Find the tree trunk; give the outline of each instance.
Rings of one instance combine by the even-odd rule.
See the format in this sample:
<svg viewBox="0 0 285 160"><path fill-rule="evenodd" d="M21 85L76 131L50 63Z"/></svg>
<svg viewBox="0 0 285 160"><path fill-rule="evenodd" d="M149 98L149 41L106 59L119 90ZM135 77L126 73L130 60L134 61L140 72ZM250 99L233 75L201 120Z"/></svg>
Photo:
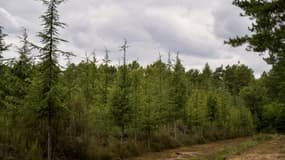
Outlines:
<svg viewBox="0 0 285 160"><path fill-rule="evenodd" d="M137 143L137 127L135 130L135 136L134 134L135 138L134 136L135 146Z"/></svg>
<svg viewBox="0 0 285 160"><path fill-rule="evenodd" d="M150 129L148 129L148 133L147 140L148 149L150 152L151 148L151 133Z"/></svg>
<svg viewBox="0 0 285 160"><path fill-rule="evenodd" d="M121 145L123 145L124 139L124 126L122 126L121 131Z"/></svg>
<svg viewBox="0 0 285 160"><path fill-rule="evenodd" d="M47 152L48 156L48 159L46 160L52 160L52 159L51 155L52 157L51 153L52 154L51 150L52 152L52 147L51 140L52 136L51 138L51 133L50 129L51 131L50 123L50 119L49 121L48 124L49 122L48 127L48 141L47 139L48 143L48 154Z"/></svg>
<svg viewBox="0 0 285 160"><path fill-rule="evenodd" d="M6 136L5 144L3 150L3 152L4 158L8 157L8 149L7 149L9 145L9 126L8 115L8 111L6 111L6 113L4 117L4 121L6 126L5 127L5 138Z"/></svg>
<svg viewBox="0 0 285 160"><path fill-rule="evenodd" d="M167 132L169 136L171 135L170 132L170 123L168 121L167 126Z"/></svg>
<svg viewBox="0 0 285 160"><path fill-rule="evenodd" d="M187 122L186 109L185 104L183 107L183 123L184 121L183 126L183 133L185 136L186 132L186 126Z"/></svg>
<svg viewBox="0 0 285 160"><path fill-rule="evenodd" d="M177 135L177 128L176 119L174 122L174 137L176 141Z"/></svg>

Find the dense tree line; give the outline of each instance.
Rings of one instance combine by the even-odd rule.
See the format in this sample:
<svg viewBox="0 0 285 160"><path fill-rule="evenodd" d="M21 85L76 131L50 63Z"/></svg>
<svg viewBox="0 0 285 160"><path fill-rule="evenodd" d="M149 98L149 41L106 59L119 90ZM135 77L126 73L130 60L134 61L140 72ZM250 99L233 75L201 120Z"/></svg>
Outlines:
<svg viewBox="0 0 285 160"><path fill-rule="evenodd" d="M247 43L247 50L261 53L261 55L265 55L264 60L273 67L268 73L264 73L258 82L244 90L246 101L248 105L251 109L258 123L258 129L268 128L270 130L284 131L285 129L285 88L284 84L285 76L285 43L284 45L285 27L284 23L285 17L284 12L285 5L285 1L281 0L245 0L247 1L239 0L234 0L233 4L244 11L241 16L249 18L252 22L251 26L249 26L250 35L236 36L238 37L229 39L226 43L236 47Z"/></svg>
<svg viewBox="0 0 285 160"><path fill-rule="evenodd" d="M59 33L59 28L64 28L65 24L60 22L57 8L64 0L41 0L48 9L41 18L43 30L38 34L41 46L29 41L27 32L24 28L21 38L21 46L16 47L19 56L12 59L5 59L2 54L11 48L5 41L6 36L4 28L0 26L0 159L54 160L59 159L109 159L120 157L134 156L143 152L160 150L185 144L200 143L210 140L215 140L250 135L258 131L284 131L285 114L284 105L284 87L283 80L284 68L282 47L283 41L268 37L268 41L281 48L277 50L273 50L271 45L263 46L258 43L261 26L254 25L257 36L239 38L228 40L231 44L236 45L246 42L250 42L250 47L258 51L263 50L269 50L271 55L268 60L274 66L269 73L263 73L259 79L255 79L252 70L243 64L238 64L223 66L213 69L206 63L202 71L191 69L187 70L183 65L178 53L175 54L175 60L171 60L174 54L169 53L168 61L163 63L160 54L155 62L146 66L142 66L136 61L128 63L126 60L128 47L126 39L121 48L124 55L123 64L115 67L109 58L109 52L106 48L105 56L102 60L98 60L94 52L78 64L71 63L70 58L74 54L58 49L59 42L64 42ZM235 0L235 4L246 10L246 14L259 18L266 18L263 10L255 14L256 10L261 9L250 4L268 5L274 9L279 10L273 3L282 3L282 1L272 2L272 6L264 2L255 1L249 2ZM58 56L67 56L65 68L61 67L58 62ZM36 61L31 55L32 51L38 53ZM277 41L272 43L272 39Z"/></svg>

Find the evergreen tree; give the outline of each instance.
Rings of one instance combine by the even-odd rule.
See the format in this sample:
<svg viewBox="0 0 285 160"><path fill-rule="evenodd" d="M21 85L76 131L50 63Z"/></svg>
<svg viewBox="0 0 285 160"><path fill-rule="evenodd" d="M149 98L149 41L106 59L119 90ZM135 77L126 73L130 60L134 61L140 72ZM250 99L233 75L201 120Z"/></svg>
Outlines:
<svg viewBox="0 0 285 160"><path fill-rule="evenodd" d="M27 94L31 83L32 73L32 65L29 57L28 56L31 50L31 46L28 44L26 31L24 29L23 37L21 37L22 46L18 48L18 52L20 55L19 59L15 61L9 69L10 70L6 70L5 79L5 85L7 89L5 91L5 102L7 110L7 114L8 118L6 123L10 126L7 131L7 135L9 135L9 141L10 145L14 145L21 141L15 138L20 135L25 131L17 129L24 125L22 121L23 114L25 113L24 107Z"/></svg>
<svg viewBox="0 0 285 160"><path fill-rule="evenodd" d="M93 51L92 54L91 69L90 67L91 71L90 75L91 81L91 88L92 92L91 92L93 96L92 95L92 100L94 101L98 101L98 86L99 76L97 64L98 61L96 57L96 53L94 49Z"/></svg>
<svg viewBox="0 0 285 160"><path fill-rule="evenodd" d="M129 95L129 86L128 73L128 69L126 63L126 49L128 48L127 43L125 39L124 44L121 48L124 54L123 59L123 66L120 67L118 73L118 78L117 83L113 91L111 102L112 107L111 111L114 119L115 124L120 127L121 133L121 144L123 144L125 133L127 127L132 121L132 113L133 109L130 104Z"/></svg>
<svg viewBox="0 0 285 160"><path fill-rule="evenodd" d="M11 44L6 44L5 40L3 39L8 36L6 35L8 34L3 33L3 28L4 27L0 26L0 65L2 63L3 55L2 55L5 50L6 52L9 48L10 46L11 48Z"/></svg>
<svg viewBox="0 0 285 160"><path fill-rule="evenodd" d="M187 116L190 117L186 120L189 122L187 123L189 128L192 132L193 133L197 132L197 134L203 134L202 131L207 121L207 93L203 90L198 89L194 89L191 95L187 100Z"/></svg>
<svg viewBox="0 0 285 160"><path fill-rule="evenodd" d="M223 81L223 77L224 69L222 64L219 68L218 66L213 73L213 76L214 86L219 87L224 87Z"/></svg>
<svg viewBox="0 0 285 160"><path fill-rule="evenodd" d="M142 68L137 61L132 61L134 62L129 65L130 70L129 74L130 84L131 82L130 89L130 105L132 106L133 110L133 124L132 126L134 130L134 135L135 143L137 142L137 138L140 125L140 119L139 119L141 115L140 116L142 105L142 92L143 74L143 70Z"/></svg>
<svg viewBox="0 0 285 160"><path fill-rule="evenodd" d="M210 122L214 122L212 121L216 120L217 116L217 102L216 97L213 97L215 96L210 94L207 101L208 113L208 118Z"/></svg>
<svg viewBox="0 0 285 160"><path fill-rule="evenodd" d="M247 49L252 50L256 52L262 52L269 51L269 57L265 60L270 64L277 64L284 55L285 48L283 40L284 36L284 24L282 23L284 20L284 15L283 10L285 6L285 2L282 0L267 1L263 0L234 0L233 3L234 5L240 7L244 12L240 15L244 17L249 17L253 22L249 28L249 31L253 33L251 35L237 36L239 37L229 39L226 43L230 44L233 46L238 46L247 43L248 45Z"/></svg>
<svg viewBox="0 0 285 160"><path fill-rule="evenodd" d="M207 90L208 89L210 89L210 86L212 82L212 75L213 77L212 73L213 74L211 69L210 68L209 64L207 63L206 62L205 66L202 71L201 78L202 82L201 80L201 87Z"/></svg>
<svg viewBox="0 0 285 160"><path fill-rule="evenodd" d="M142 110L141 123L141 127L143 131L146 135L147 139L146 138L148 149L150 149L151 142L151 138L153 133L157 128L157 127L159 124L159 114L160 114L159 110L159 106L157 106L156 98L157 94L155 93L157 93L155 88L156 84L154 83L153 82L156 77L154 75L154 69L152 66L148 66L145 70L145 75L143 85L144 101Z"/></svg>
<svg viewBox="0 0 285 160"><path fill-rule="evenodd" d="M177 135L177 119L178 121L181 117L183 121L186 122L186 111L185 107L186 99L186 94L185 75L185 70L179 58L178 53L176 57L176 62L174 66L173 77L172 76L171 88L172 86L171 93L171 97L170 97L172 104L172 108L174 128L174 136L176 139Z"/></svg>
<svg viewBox="0 0 285 160"><path fill-rule="evenodd" d="M169 77L168 76L169 73L166 64L162 62L161 56L159 53L159 59L156 61L151 65L150 64L150 68L152 68L152 75L151 75L153 78L152 83L154 84L153 89L154 90L155 102L158 109L159 114L159 118L157 122L158 124L162 125L166 124L167 121L168 123L168 117L167 119L168 113L168 109L170 109L166 106L168 105L167 90L169 88L165 87L168 85L167 82Z"/></svg>
<svg viewBox="0 0 285 160"><path fill-rule="evenodd" d="M58 86L59 76L60 70L59 65L57 59L61 54L69 54L65 52L58 49L59 42L67 42L59 37L59 28L64 28L65 24L59 21L58 6L65 0L42 0L42 2L47 8L46 12L41 16L43 29L39 34L39 36L41 39L42 47L34 46L40 50L40 59L41 57L40 69L41 73L38 81L39 87L39 94L38 92L39 100L38 116L45 120L45 124L47 125L46 131L47 137L46 142L47 150L46 155L48 160L56 159L53 153L57 152L53 146L55 143L55 124L58 123L54 118L61 118L60 113L62 109L61 101L59 96L60 94Z"/></svg>
<svg viewBox="0 0 285 160"><path fill-rule="evenodd" d="M105 56L103 60L103 66L102 64L103 72L104 75L102 75L103 79L103 83L102 96L102 101L105 107L107 105L109 92L110 80L111 79L110 74L110 70L109 65L111 61L109 58L109 50L107 49L105 49Z"/></svg>
<svg viewBox="0 0 285 160"><path fill-rule="evenodd" d="M24 100L25 95L27 94L28 88L29 87L32 76L32 63L30 55L32 50L32 46L30 44L28 40L28 37L26 29L25 30L24 28L22 37L20 37L22 46L18 47L18 52L20 56L19 55L19 60L17 60L13 67L13 74L16 76L18 84L17 89L18 98Z"/></svg>
<svg viewBox="0 0 285 160"><path fill-rule="evenodd" d="M244 87L248 86L254 79L253 70L244 65L233 65L231 66L227 65L225 69L223 75L223 79L225 83L225 84L229 90L233 95L238 95L241 89Z"/></svg>
<svg viewBox="0 0 285 160"><path fill-rule="evenodd" d="M85 106L86 104L85 110L90 108L90 105L92 100L91 87L93 83L91 79L90 73L93 71L90 69L91 63L87 54L86 52L85 59L85 63L83 65L86 67L81 71L85 74L84 75L83 87L84 85L83 92L85 100Z"/></svg>
<svg viewBox="0 0 285 160"><path fill-rule="evenodd" d="M172 98L171 100L172 94L172 79L173 75L172 71L173 67L171 56L171 52L168 52L167 69L167 91L166 89L167 99L166 97L167 101L166 106L167 106L166 111L167 109L167 117L166 115L167 127L168 133L170 136L170 126L173 121L172 109L173 105Z"/></svg>
<svg viewBox="0 0 285 160"><path fill-rule="evenodd" d="M284 54L285 50L284 38L285 34L284 15L283 11L285 7L285 2L282 0L274 0L270 1L260 0L234 0L232 3L240 8L245 12L240 16L249 17L253 21L252 25L249 27L249 31L253 34L235 37L230 39L225 43L227 43L233 46L239 46L243 44L247 44L247 50L251 50L256 52L265 53L269 53L265 61L272 66L271 70L268 77L268 87L271 98L285 104L285 88L284 84L285 74L284 70L285 68L285 58Z"/></svg>
<svg viewBox="0 0 285 160"><path fill-rule="evenodd" d="M102 61L104 62L98 67L97 76L96 81L97 79L98 97L97 104L99 112L97 116L95 119L100 121L100 125L97 124L97 126L101 126L101 130L104 132L106 132L111 127L110 120L110 102L109 104L110 98L110 91L115 74L116 70L114 70L113 66L110 65L111 61L109 58L109 51L106 47L105 50L105 55Z"/></svg>
<svg viewBox="0 0 285 160"><path fill-rule="evenodd" d="M3 63L4 61L3 53L8 50L11 45L7 44L6 43L4 38L8 35L4 33L3 32L3 28L4 27L0 26L0 114L2 118L0 121L0 125L3 126L3 130L0 131L2 132L0 135L0 141L4 142L4 147L1 147L4 157L7 156L7 145L8 147L10 137L9 136L9 110L7 102L7 97L9 93L8 93L11 88L7 87L7 82L9 82L9 80L8 78L10 77L9 72L10 69Z"/></svg>
<svg viewBox="0 0 285 160"><path fill-rule="evenodd" d="M124 149L136 151L137 147L147 147L150 151L163 149L176 146L174 142L183 144L188 141L187 137L191 135L191 141L198 142L215 139L249 135L253 133L255 124L259 132L265 129L272 131L284 131L285 113L285 105L284 68L285 64L283 38L284 24L280 22L284 19L282 7L284 8L284 2L280 0L272 1L262 1L252 0L243 1L235 0L234 4L245 10L245 14L257 21L252 27L252 35L231 39L227 42L235 46L245 43L249 43L249 49L256 51L269 51L269 57L265 60L272 65L272 69L268 74L264 74L259 80L255 80L253 72L249 67L239 64L225 67L221 66L212 71L207 63L202 71L191 69L186 72L177 53L175 64L169 52L167 63L162 62L161 56L153 63L143 67L136 60L128 65L126 59L127 43L126 39L121 48L124 54L123 64L117 67L110 65L109 52L106 48L103 63L99 65L94 50L90 59L86 54L86 59L78 64L71 64L70 53L59 50L58 46L65 41L60 37L59 30L66 25L59 21L58 6L65 0L41 0L48 9L41 17L43 29L39 34L42 46L38 46L29 42L26 29L21 38L21 46L17 48L20 58L7 64L3 54L10 46L5 43L4 39L7 35L3 33L3 27L0 27L0 148L0 159L45 159L49 160L58 159L102 159L116 156L121 157L132 152L124 152ZM67 68L61 71L58 59L61 54L66 55L68 59ZM30 54L34 48L39 49L39 63L33 63ZM120 138L121 144L127 143L119 148L116 143ZM166 124L168 129L168 135L164 134ZM117 131L121 136L116 136ZM112 151L111 156L107 151ZM133 144L133 136L136 144Z"/></svg>
<svg viewBox="0 0 285 160"><path fill-rule="evenodd" d="M4 103L5 89L4 78L3 76L5 72L5 68L6 68L3 63L3 53L8 50L11 45L7 45L4 38L8 35L4 33L3 32L3 28L4 27L0 26L0 77L1 75L0 80L0 108L3 108L4 107Z"/></svg>
<svg viewBox="0 0 285 160"><path fill-rule="evenodd" d="M267 94L267 89L265 85L265 80L263 76L258 80L257 80L247 87L244 87L241 91L241 96L243 99L247 108L250 110L253 117L258 131L261 131L262 127L264 122L262 121L263 107L268 101Z"/></svg>

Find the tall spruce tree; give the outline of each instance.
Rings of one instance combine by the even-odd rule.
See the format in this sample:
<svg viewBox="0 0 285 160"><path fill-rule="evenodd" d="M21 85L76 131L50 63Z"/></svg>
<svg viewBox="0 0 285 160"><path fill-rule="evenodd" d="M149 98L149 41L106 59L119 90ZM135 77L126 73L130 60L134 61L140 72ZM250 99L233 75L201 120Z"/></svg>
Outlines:
<svg viewBox="0 0 285 160"><path fill-rule="evenodd" d="M10 88L11 95L9 104L13 105L13 110L11 114L13 118L13 125L15 125L16 119L21 119L19 118L23 116L24 106L26 101L26 97L28 93L29 88L31 84L32 74L32 64L30 56L31 50L32 52L32 47L28 41L28 36L26 30L27 29L23 29L23 34L20 38L21 42L21 46L16 48L18 48L18 50L19 58L15 61L11 69L10 84L9 88Z"/></svg>
<svg viewBox="0 0 285 160"><path fill-rule="evenodd" d="M54 124L55 122L54 117L60 117L59 113L62 109L61 102L59 98L59 93L57 85L58 84L60 69L57 59L62 54L69 54L65 52L58 49L59 42L65 42L67 41L59 37L59 29L65 27L65 24L59 21L58 5L64 2L64 0L41 0L43 4L48 8L42 16L41 15L43 29L38 35L41 39L42 47L34 46L40 50L40 56L41 60L40 67L41 74L39 79L40 83L39 100L40 100L38 113L41 114L38 116L45 120L47 127L46 131L47 133L47 155L47 160L51 160L55 158L53 154L55 151L53 148L54 141L52 140L56 137Z"/></svg>
<svg viewBox="0 0 285 160"><path fill-rule="evenodd" d="M121 144L123 144L126 127L131 123L133 115L132 112L133 109L130 104L129 95L129 90L130 86L128 78L128 69L126 63L126 49L128 48L127 41L126 39L121 47L121 51L122 50L124 54L123 59L123 66L120 67L118 73L118 79L112 95L111 104L112 106L111 111L116 125L120 127L121 133Z"/></svg>
<svg viewBox="0 0 285 160"><path fill-rule="evenodd" d="M202 71L201 78L201 88L206 89L206 90L210 89L210 86L212 78L212 71L208 63L206 63Z"/></svg>
<svg viewBox="0 0 285 160"><path fill-rule="evenodd" d="M171 93L172 110L173 114L174 130L174 137L177 138L177 119L178 121L181 117L184 122L186 121L186 110L185 106L186 100L186 93L185 74L185 70L180 60L179 55L177 52L176 61L174 68L173 75L171 85L172 88Z"/></svg>
<svg viewBox="0 0 285 160"><path fill-rule="evenodd" d="M171 127L170 127L173 120L172 118L173 116L172 109L172 105L173 103L171 98L172 96L172 75L173 77L172 71L173 67L171 55L171 53L169 50L168 54L167 67L167 92L166 90L167 94L167 105L166 103L167 109L167 114L166 118L167 124L167 130L169 135L170 135L170 131Z"/></svg>
<svg viewBox="0 0 285 160"><path fill-rule="evenodd" d="M4 33L3 32L3 28L4 27L0 26L0 108L4 107L4 100L5 92L4 87L5 85L3 80L4 70L5 66L3 64L4 59L3 58L3 53L8 50L11 45L7 45L4 38L8 35Z"/></svg>
<svg viewBox="0 0 285 160"><path fill-rule="evenodd" d="M6 36L7 38L7 34L3 33L3 28L4 27L0 26L0 115L2 115L4 125L3 123L2 125L0 120L0 125L4 126L4 130L3 130L0 138L3 139L4 139L5 145L3 148L3 153L4 157L7 156L7 148L9 141L9 122L8 118L9 114L9 111L6 100L7 92L10 88L7 88L6 84L7 80L7 75L8 67L3 63L4 61L3 53L8 50L11 45L6 43L4 39Z"/></svg>
<svg viewBox="0 0 285 160"><path fill-rule="evenodd" d="M28 40L28 36L27 31L24 27L23 31L23 35L20 38L21 42L21 46L20 47L16 47L18 48L19 58L14 65L13 70L13 74L19 79L21 86L19 86L24 88L22 89L24 90L20 90L21 94L22 94L21 98L23 98L27 91L27 90L28 89L23 87L27 87L28 81L30 81L31 75L32 69L31 59L30 55L33 48Z"/></svg>
<svg viewBox="0 0 285 160"><path fill-rule="evenodd" d="M144 102L142 106L141 126L146 136L147 143L148 149L150 149L151 143L151 139L152 135L159 125L159 113L160 115L159 109L160 109L157 102L157 88L157 83L155 83L156 78L157 78L155 74L156 74L155 69L156 69L154 65L150 65L145 69L144 76L144 80L142 84L143 88L144 97Z"/></svg>
<svg viewBox="0 0 285 160"><path fill-rule="evenodd" d="M162 111L166 108L163 108L164 104L163 101L164 103L163 96L163 82L164 74L163 76L166 67L164 63L162 61L161 57L162 57L160 53L159 54L159 58L157 62L154 64L157 66L158 80L158 109L159 112L162 113ZM158 123L161 124L163 123L164 119L165 118L163 114L160 115Z"/></svg>
<svg viewBox="0 0 285 160"><path fill-rule="evenodd" d="M132 106L133 110L132 115L133 113L133 119L132 128L134 131L134 137L135 143L137 142L137 138L140 120L140 112L142 104L142 100L141 99L142 97L141 90L143 74L143 70L142 68L137 61L133 61L130 65L129 63L130 72L129 70L130 84L130 105Z"/></svg>
<svg viewBox="0 0 285 160"><path fill-rule="evenodd" d="M108 100L108 96L109 92L108 89L110 85L110 73L109 64L111 61L109 58L109 51L106 47L105 52L105 56L103 60L103 66L102 64L103 70L103 74L105 75L102 75L103 79L102 96L102 101L105 108L107 105Z"/></svg>
<svg viewBox="0 0 285 160"><path fill-rule="evenodd" d="M87 52L85 54L85 68L83 68L84 78L83 85L84 85L83 89L84 93L85 103L86 107L85 108L87 111L90 107L92 99L91 88L91 87L93 83L91 80L93 77L91 76L92 68L90 66L92 65L89 59Z"/></svg>

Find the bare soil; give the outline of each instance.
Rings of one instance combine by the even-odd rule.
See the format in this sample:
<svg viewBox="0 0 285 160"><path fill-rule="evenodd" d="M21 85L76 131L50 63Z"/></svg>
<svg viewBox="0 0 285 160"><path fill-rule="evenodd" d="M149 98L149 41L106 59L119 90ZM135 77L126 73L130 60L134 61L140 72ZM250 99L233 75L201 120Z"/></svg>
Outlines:
<svg viewBox="0 0 285 160"><path fill-rule="evenodd" d="M260 144L253 148L246 151L240 155L234 156L228 159L233 160L285 160L285 135L283 135L279 138L264 142L265 143Z"/></svg>
<svg viewBox="0 0 285 160"><path fill-rule="evenodd" d="M249 139L250 138L235 138L237 139L226 140L214 142L206 144L194 145L166 151L153 153L148 153L140 157L138 157L130 159L131 160L189 160L194 159L192 160L198 159L222 150L226 148L229 148L237 145Z"/></svg>

